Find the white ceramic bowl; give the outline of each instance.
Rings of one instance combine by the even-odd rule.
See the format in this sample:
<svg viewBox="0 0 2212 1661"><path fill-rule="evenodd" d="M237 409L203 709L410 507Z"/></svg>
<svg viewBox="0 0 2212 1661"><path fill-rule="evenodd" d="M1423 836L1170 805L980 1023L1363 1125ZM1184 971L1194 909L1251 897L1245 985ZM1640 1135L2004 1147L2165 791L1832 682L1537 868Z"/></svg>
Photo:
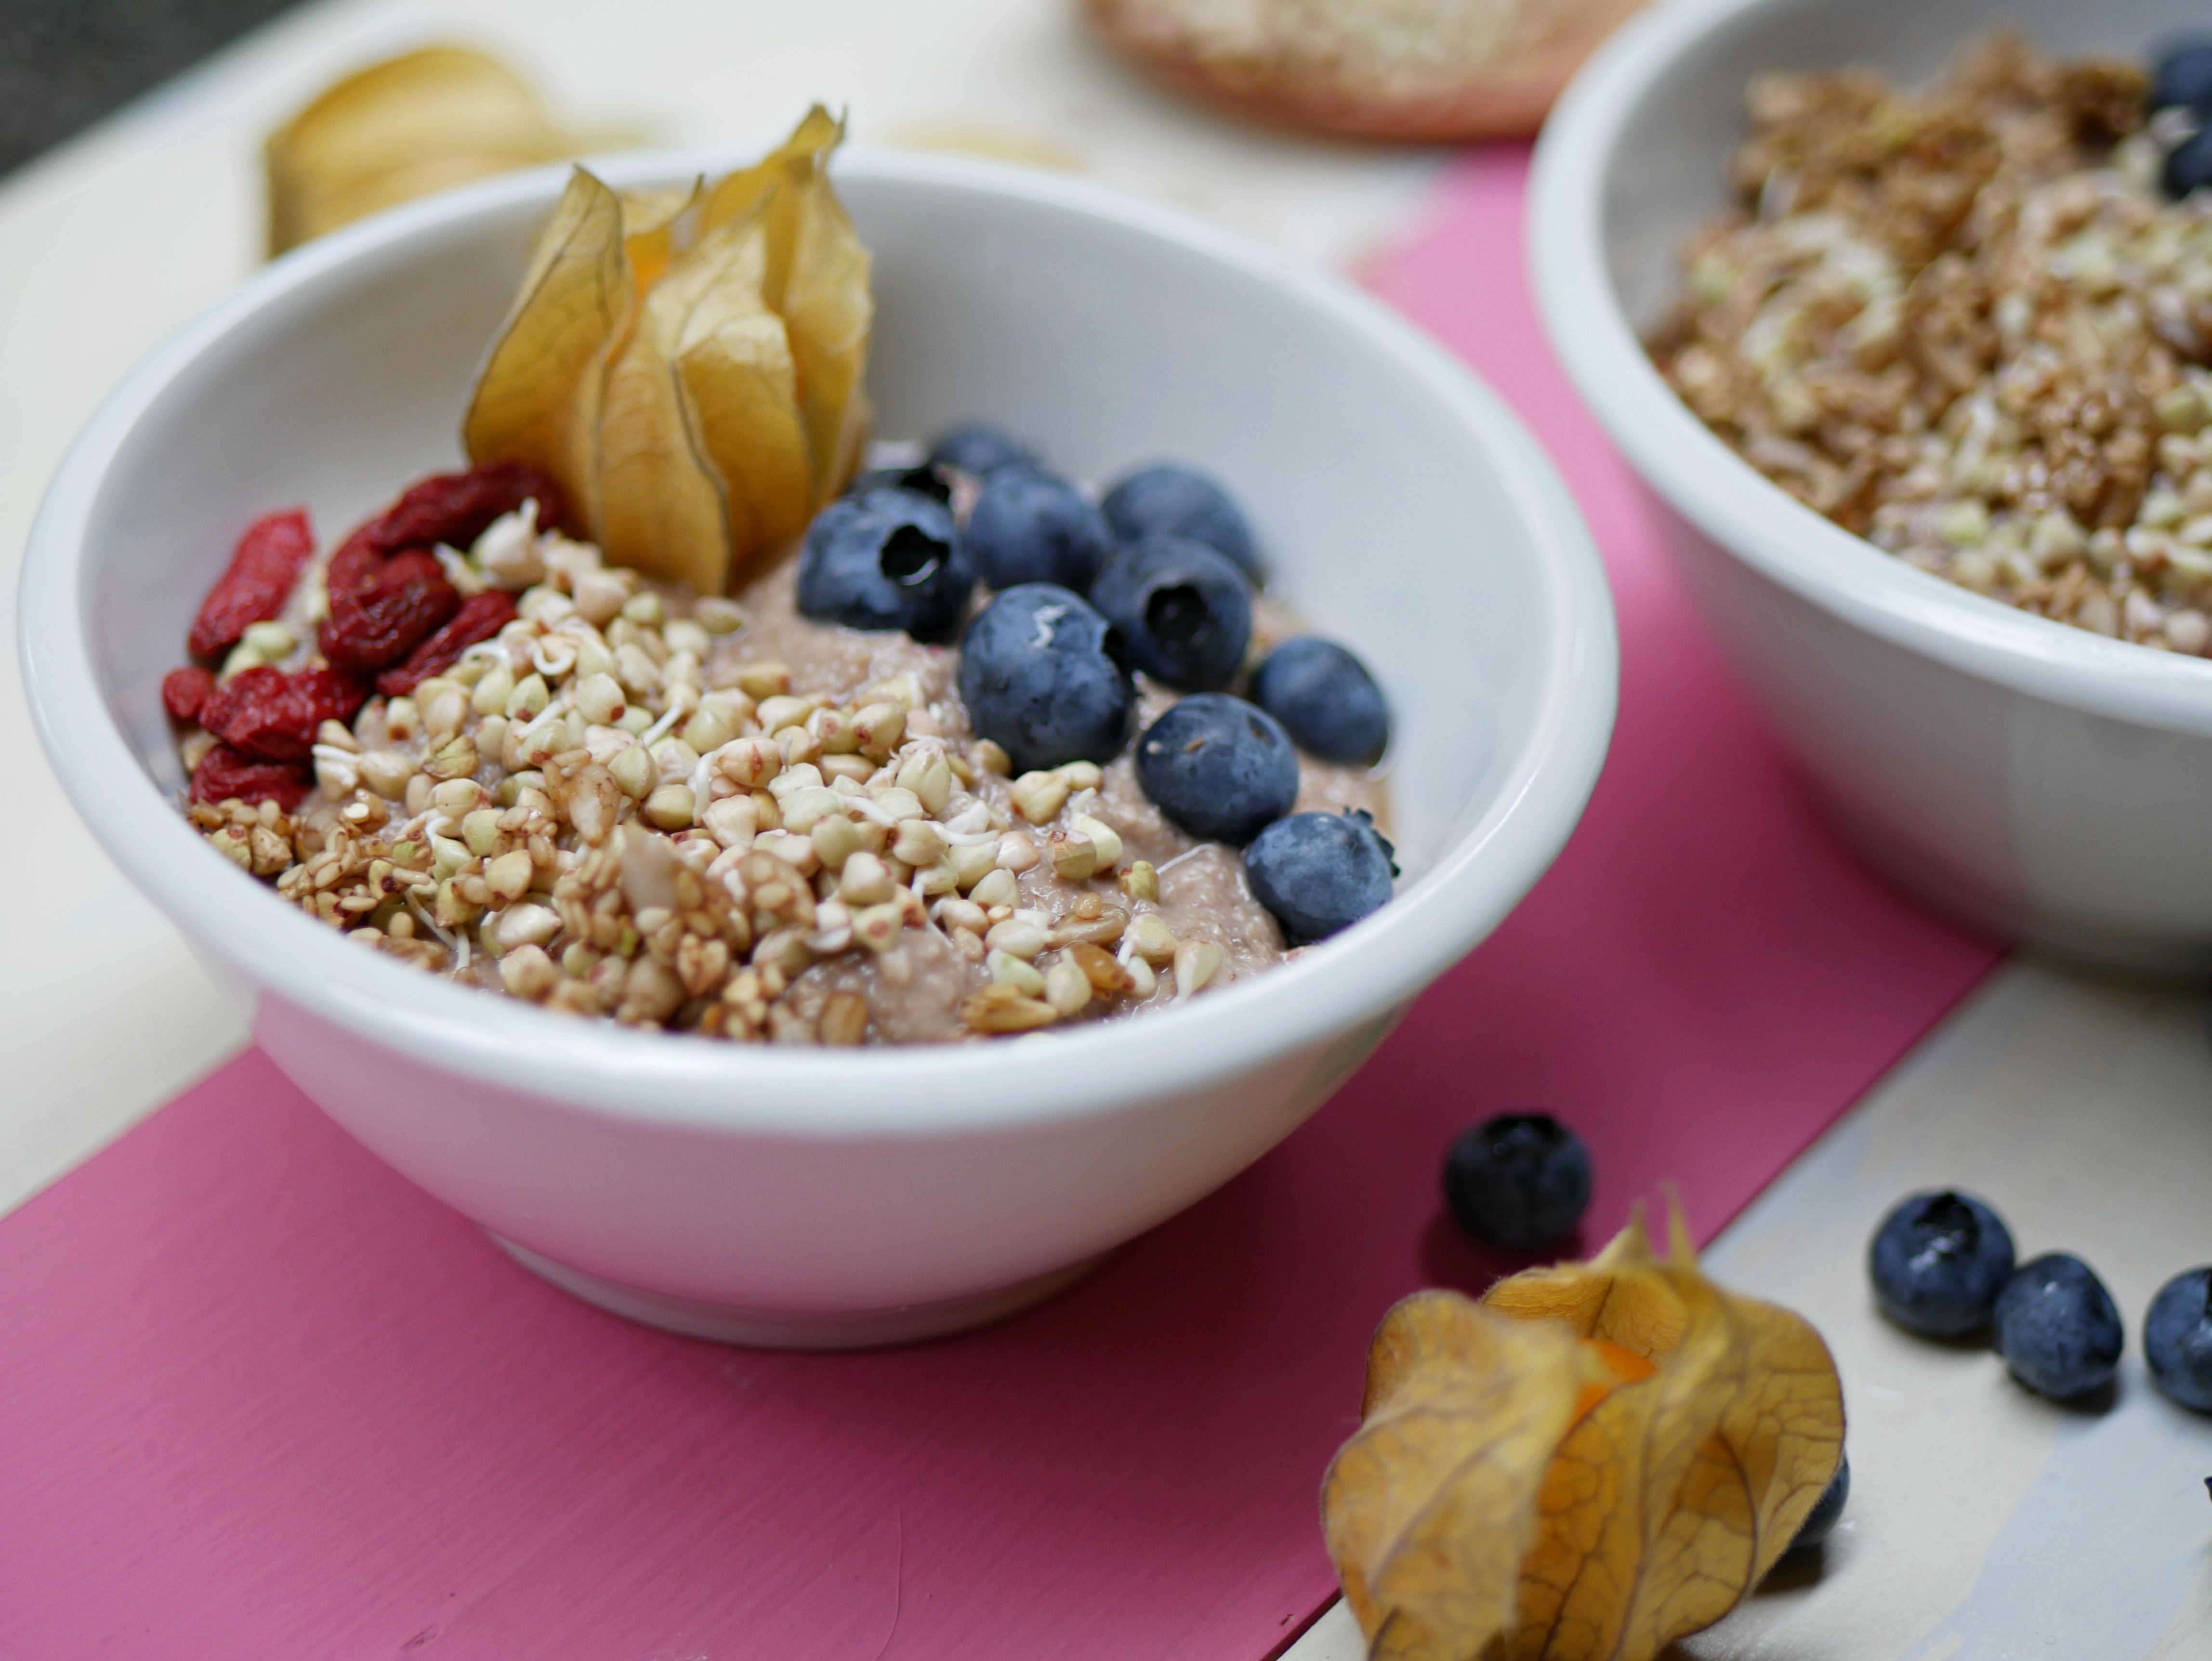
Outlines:
<svg viewBox="0 0 2212 1661"><path fill-rule="evenodd" d="M562 172L535 171L414 205L335 234L276 264L136 374L89 424L52 484L32 535L21 597L24 672L42 736L69 793L104 846L205 954L255 990L258 1042L310 1097L389 1163L485 1226L531 1266L602 1305L677 1329L744 1342L824 1345L891 1341L963 1326L1020 1305L1224 1182L1296 1127L1364 1060L1413 998L1498 923L1560 849L1595 783L1613 715L1617 657L1607 592L1584 530L1551 467L1499 404L1434 346L1352 289L1164 210L1045 175L951 161L850 156L839 167L840 189L876 259L879 320L871 379L883 432L911 435L979 413L1034 438L1075 475L1098 477L1149 456L1184 456L1217 471L1243 498L1289 595L1376 665L1397 709L1396 830L1409 880L1382 913L1298 961L1142 1020L1005 1042L867 1052L740 1047L562 1019L407 970L310 921L203 847L172 804L180 783L156 690L237 529L258 511L305 499L329 538L422 472L456 463L458 415ZM660 157L608 163L614 183L666 182L732 165L726 156Z"/></svg>
<svg viewBox="0 0 2212 1661"><path fill-rule="evenodd" d="M2212 964L2212 662L2140 648L2017 611L1910 567L1803 508L1738 458L1673 395L1637 338L1670 294L1683 235L1722 203L1725 161L1741 131L1743 88L1758 70L1874 63L1909 83L1927 80L1975 32L2014 24L2046 49L2142 52L2156 38L2204 21L2186 0L1668 0L1623 29L1589 64L1557 109L1539 147L1533 191L1532 259L1549 334L1582 393L1643 480L1697 602L1843 835L1900 883L1981 926L2093 959L2142 969L2200 971Z"/></svg>

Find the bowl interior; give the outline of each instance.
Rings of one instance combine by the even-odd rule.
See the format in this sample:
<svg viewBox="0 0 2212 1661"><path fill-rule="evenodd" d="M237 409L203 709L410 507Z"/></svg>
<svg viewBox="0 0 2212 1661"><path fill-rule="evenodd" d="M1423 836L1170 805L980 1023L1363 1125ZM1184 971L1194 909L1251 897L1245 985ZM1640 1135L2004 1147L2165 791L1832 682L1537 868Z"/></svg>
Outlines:
<svg viewBox="0 0 2212 1661"><path fill-rule="evenodd" d="M1828 69L1856 63L1879 67L1909 86L1936 75L1960 45L1978 32L2014 27L2045 51L2144 53L2162 37L2206 27L2206 14L2198 0L1776 0L1742 10L1703 34L1644 89L1635 108L1624 116L1606 170L1601 236L1619 303L1640 328L1657 319L1679 278L1678 252L1686 234L1723 204L1725 162L1743 131L1743 94L1749 78L1765 70Z"/></svg>
<svg viewBox="0 0 2212 1661"><path fill-rule="evenodd" d="M1396 835L1409 875L1430 867L1525 763L1558 652L1558 598L1527 541L1526 482L1474 439L1442 382L1287 283L1146 224L1141 211L1105 213L1068 188L855 156L841 170L840 190L874 256L878 316L870 377L882 436L921 436L961 417L987 417L1036 441L1061 470L1096 482L1149 458L1183 458L1218 473L1250 513L1279 587L1315 627L1352 643L1384 682L1399 717L1392 782ZM470 385L520 276L527 242L559 179L540 181L335 259L241 319L161 388L127 435L93 503L82 572L100 686L148 774L167 792L182 782L156 696L161 673L179 661L185 626L242 526L261 511L304 502L327 543L421 472L459 463L458 424ZM622 182L674 176L665 158L610 168Z"/></svg>

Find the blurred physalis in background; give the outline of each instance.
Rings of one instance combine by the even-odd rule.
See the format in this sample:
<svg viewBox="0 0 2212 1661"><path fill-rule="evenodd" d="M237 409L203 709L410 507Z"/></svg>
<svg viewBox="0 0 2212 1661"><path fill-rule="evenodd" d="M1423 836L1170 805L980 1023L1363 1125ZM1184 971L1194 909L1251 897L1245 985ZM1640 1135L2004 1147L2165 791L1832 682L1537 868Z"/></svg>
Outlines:
<svg viewBox="0 0 2212 1661"><path fill-rule="evenodd" d="M1213 0L1082 0L1095 29L1115 48L1166 82L1233 113L1279 126L1357 137L1432 142L1533 134L1574 70L1644 0L1247 0L1226 6Z"/></svg>
<svg viewBox="0 0 2212 1661"><path fill-rule="evenodd" d="M437 45L359 70L329 88L270 137L265 146L271 256L368 214L446 188L525 167L632 142L629 134L565 127L548 116L530 86L506 66L478 51Z"/></svg>

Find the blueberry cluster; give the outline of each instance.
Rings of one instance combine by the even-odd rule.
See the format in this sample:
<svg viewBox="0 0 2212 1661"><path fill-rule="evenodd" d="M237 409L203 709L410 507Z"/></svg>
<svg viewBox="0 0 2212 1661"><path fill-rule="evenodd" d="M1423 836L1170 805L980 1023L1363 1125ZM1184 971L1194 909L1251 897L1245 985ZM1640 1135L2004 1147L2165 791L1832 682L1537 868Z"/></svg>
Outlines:
<svg viewBox="0 0 2212 1661"><path fill-rule="evenodd" d="M1296 813L1299 751L1342 765L1377 762L1389 739L1389 704L1367 667L1344 647L1314 636L1288 640L1246 674L1261 560L1246 517L1217 483L1187 466L1153 465L1123 476L1097 502L1021 444L988 425L970 423L941 435L921 465L866 472L810 527L799 567L799 609L817 621L962 644L958 685L976 732L1003 747L1018 772L1114 759L1127 743L1137 706L1136 672L1185 696L1136 739L1139 783L1164 816L1191 836L1243 848L1251 887L1295 946L1331 936L1384 904L1397 873L1392 848L1364 813ZM991 595L967 620L977 581Z"/></svg>
<svg viewBox="0 0 2212 1661"><path fill-rule="evenodd" d="M1889 1212L1869 1244L1869 1268L1876 1299L1885 1315L1910 1331L1937 1338L1967 1338L1987 1331L2017 1381L2053 1399L2075 1400L2095 1394L2113 1381L2124 1344L2123 1324L2114 1300L2094 1272L2076 1256L2051 1251L2015 1267L2012 1234L1987 1202L1954 1189L1911 1195ZM2155 1296L2145 1321L2144 1346L2152 1376L2165 1393L2185 1406L2212 1411L2212 1269L2197 1269L2174 1277Z"/></svg>
<svg viewBox="0 0 2212 1661"><path fill-rule="evenodd" d="M2075 1401L2104 1390L2115 1378L2124 1338L2118 1309L2099 1277L2078 1256L2055 1251L2017 1265L2013 1235L1992 1208L1977 1196L1948 1189L1910 1195L1889 1212L1869 1244L1869 1269L1878 1305L1891 1319L1911 1332L1935 1338L1966 1339L1988 1332L2016 1381L2052 1399Z"/></svg>
<svg viewBox="0 0 2212 1661"><path fill-rule="evenodd" d="M2154 118L2178 112L2174 125L2183 130L2165 155L2160 180L2166 196L2178 202L2197 189L2212 186L2212 37L2191 36L2168 42L2154 64L2150 104Z"/></svg>

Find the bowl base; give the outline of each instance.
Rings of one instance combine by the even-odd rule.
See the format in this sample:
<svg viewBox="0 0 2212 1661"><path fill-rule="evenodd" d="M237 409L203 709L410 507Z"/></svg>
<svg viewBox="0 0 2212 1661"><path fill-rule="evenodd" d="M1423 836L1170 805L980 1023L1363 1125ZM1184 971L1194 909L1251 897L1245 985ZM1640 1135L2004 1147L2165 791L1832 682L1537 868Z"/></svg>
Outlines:
<svg viewBox="0 0 2212 1661"><path fill-rule="evenodd" d="M792 1350L834 1350L886 1347L945 1335L994 1322L1042 1302L1073 1285L1103 1262L1106 1253L1014 1285L954 1299L877 1309L818 1311L763 1310L720 1305L625 1286L557 1262L495 1233L489 1238L520 1266L570 1294L611 1313L677 1334L738 1346Z"/></svg>
<svg viewBox="0 0 2212 1661"><path fill-rule="evenodd" d="M2212 958L2198 941L2181 935L2163 941L2144 934L2056 917L1982 889L1954 870L1942 868L1896 833L1858 813L1801 769L1808 795L1829 831L1877 875L1907 898L1998 943L2024 946L2057 960L2070 970L2162 987L2199 984L2212 965Z"/></svg>

